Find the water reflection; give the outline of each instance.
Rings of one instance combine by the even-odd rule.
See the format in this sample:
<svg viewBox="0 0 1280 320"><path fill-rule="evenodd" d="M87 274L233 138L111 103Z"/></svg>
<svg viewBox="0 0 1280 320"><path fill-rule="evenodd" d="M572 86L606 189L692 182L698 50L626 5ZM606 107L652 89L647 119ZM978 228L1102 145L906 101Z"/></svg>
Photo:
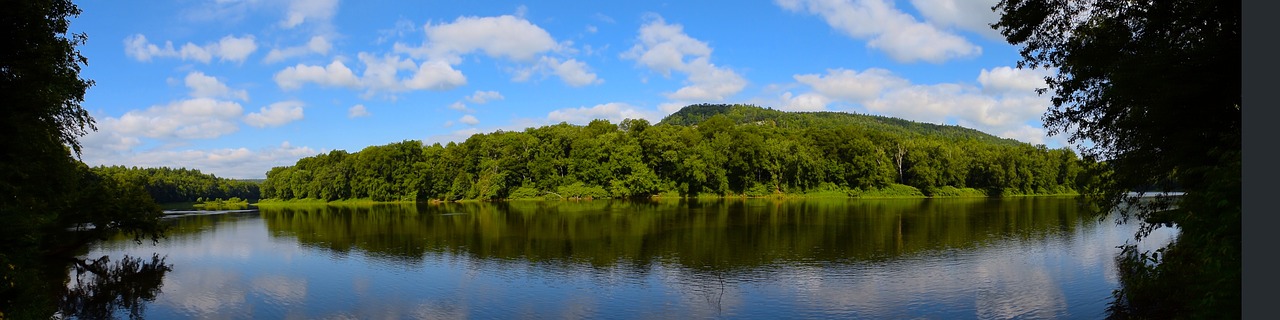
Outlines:
<svg viewBox="0 0 1280 320"><path fill-rule="evenodd" d="M623 262L645 269L650 262L669 260L694 269L729 270L764 266L777 261L825 261L886 259L926 250L975 247L998 239L1031 239L1070 232L1081 220L1072 202L1059 199L1027 198L1008 200L972 199L924 199L869 201L827 200L794 201L742 200L643 202L596 201L592 202L525 202L345 207L267 208L261 212L273 237L293 238L307 247L325 249L343 255L355 249L391 263L419 263L428 254L463 254L483 259L516 260L535 262L564 260L589 263L600 268Z"/></svg>
<svg viewBox="0 0 1280 320"><path fill-rule="evenodd" d="M1111 289L1116 286L1113 263L1114 248L1131 236L1133 230L1081 216L1072 198L1036 198L1002 199L820 200L771 200L530 202L265 208L257 215L194 216L176 219L174 233L160 248L175 266L160 297L147 312L158 317L235 318L615 318L724 317L813 318L817 317L900 318L906 317L1017 318L1101 317ZM143 250L125 242L111 242L97 251L128 253Z"/></svg>

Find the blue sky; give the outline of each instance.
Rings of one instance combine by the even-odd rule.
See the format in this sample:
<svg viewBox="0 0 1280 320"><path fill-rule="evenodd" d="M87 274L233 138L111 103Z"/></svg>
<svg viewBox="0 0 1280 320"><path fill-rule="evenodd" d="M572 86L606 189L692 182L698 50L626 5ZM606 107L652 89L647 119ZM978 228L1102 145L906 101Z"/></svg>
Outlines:
<svg viewBox="0 0 1280 320"><path fill-rule="evenodd" d="M996 135L1054 147L1064 146L1063 138L1046 136L1039 117L1050 105L1048 98L1034 94L1049 70L1016 69L1017 51L986 26L998 17L989 10L996 0L819 0L655 2L649 1L422 1L185 0L148 2L80 1L83 14L73 20L72 30L88 34L89 42L80 48L89 61L81 75L96 82L82 105L96 118L98 131L81 138L84 162L93 165L188 167L231 178L262 178L272 166L292 165L299 158L333 150L358 151L364 147L408 140L431 142L463 141L472 134L561 123L584 124L593 119L643 118L655 122L685 105L697 103L743 103L794 111L844 111L971 127Z"/></svg>

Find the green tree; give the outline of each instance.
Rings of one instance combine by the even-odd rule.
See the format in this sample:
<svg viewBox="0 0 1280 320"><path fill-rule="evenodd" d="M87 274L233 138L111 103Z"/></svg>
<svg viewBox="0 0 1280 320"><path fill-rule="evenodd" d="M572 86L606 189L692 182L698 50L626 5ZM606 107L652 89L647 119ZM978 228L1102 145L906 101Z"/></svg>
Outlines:
<svg viewBox="0 0 1280 320"><path fill-rule="evenodd" d="M1241 37L1241 8L1238 2L1203 0L1134 1L1003 0L994 9L1002 15L994 26L1013 44L1021 46L1020 67L1057 69L1042 92L1052 92L1053 107L1044 115L1045 126L1053 133L1066 133L1071 142L1082 144L1084 157L1105 160L1107 173L1091 173L1091 193L1104 212L1132 203L1123 213L1145 223L1138 235L1139 239L1163 223L1175 223L1181 228L1177 241L1151 255L1132 246L1126 247L1120 261L1123 287L1117 292L1114 314L1144 317L1240 318L1240 271ZM1172 201L1143 201L1126 195L1126 191L1153 186L1160 191L1183 190L1187 195Z"/></svg>
<svg viewBox="0 0 1280 320"><path fill-rule="evenodd" d="M119 232L135 235L137 239L158 237L163 232L158 220L160 211L141 188L127 181L98 175L72 156L80 154L81 146L76 139L95 127L89 113L81 107L86 90L94 83L78 74L87 60L76 47L87 40L86 34L68 34L70 19L81 12L74 4L65 0L8 1L0 12L0 49L0 97L5 103L0 116L0 193L0 247L0 318L50 318L61 300L67 300L69 263L84 262L74 259L74 253L89 242Z"/></svg>

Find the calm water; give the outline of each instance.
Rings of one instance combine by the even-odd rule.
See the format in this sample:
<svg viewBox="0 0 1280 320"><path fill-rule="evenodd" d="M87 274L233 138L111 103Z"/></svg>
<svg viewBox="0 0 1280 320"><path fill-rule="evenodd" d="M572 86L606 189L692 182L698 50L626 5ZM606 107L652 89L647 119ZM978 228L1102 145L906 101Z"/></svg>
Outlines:
<svg viewBox="0 0 1280 320"><path fill-rule="evenodd" d="M1117 246L1132 240L1133 227L1084 217L1071 198L1021 198L1007 199L817 200L773 200L530 202L263 209L259 212L177 217L171 235L157 245L112 240L93 248L88 257L165 255L174 268L164 279L161 294L146 306L146 318L316 319L556 318L1085 318L1100 318L1117 282L1113 262ZM1167 239L1172 231L1160 230L1151 241Z"/></svg>

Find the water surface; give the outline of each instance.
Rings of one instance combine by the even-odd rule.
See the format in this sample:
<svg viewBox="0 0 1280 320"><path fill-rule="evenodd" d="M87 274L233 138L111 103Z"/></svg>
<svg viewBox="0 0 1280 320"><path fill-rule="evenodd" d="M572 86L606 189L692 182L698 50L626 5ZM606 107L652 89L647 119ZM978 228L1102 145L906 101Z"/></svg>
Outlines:
<svg viewBox="0 0 1280 320"><path fill-rule="evenodd" d="M173 217L175 226L168 238L153 246L120 239L96 246L88 256L162 254L173 266L157 298L146 306L147 318L324 319L557 318L661 319L665 318L1101 318L1117 282L1113 260L1118 246L1132 239L1134 227L1086 217L1071 198L1035 197L1002 199L812 200L768 200L527 202L266 208L258 212ZM1172 231L1163 229L1148 241L1165 241Z"/></svg>

